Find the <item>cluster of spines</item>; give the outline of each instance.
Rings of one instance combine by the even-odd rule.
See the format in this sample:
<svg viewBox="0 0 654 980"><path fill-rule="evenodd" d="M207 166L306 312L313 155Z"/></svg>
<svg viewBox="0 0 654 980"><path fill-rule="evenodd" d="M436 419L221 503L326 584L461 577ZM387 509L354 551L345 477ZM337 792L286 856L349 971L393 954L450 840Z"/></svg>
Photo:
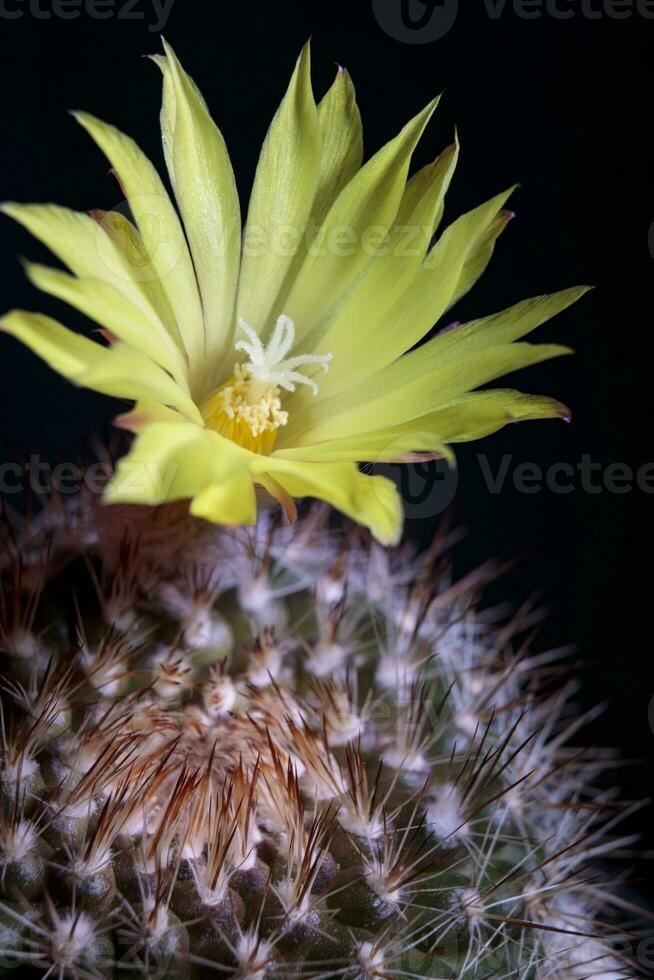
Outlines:
<svg viewBox="0 0 654 980"><path fill-rule="evenodd" d="M506 977L563 978L635 976L634 967L611 948L622 932L605 922L606 911L621 901L593 864L628 841L612 831L626 810L594 787L603 756L567 748L581 721L566 714L572 685L556 689L561 654L537 655L519 637L532 622L527 608L501 627L476 607L492 566L452 583L447 558L453 535L443 534L426 555L384 552L354 532L328 530L326 511L315 511L292 529L266 518L253 530L230 531L130 511L108 514L79 502L74 509L55 506L25 527L7 534L0 627L3 656L1 879L3 961L64 977L224 975L245 978Z"/></svg>

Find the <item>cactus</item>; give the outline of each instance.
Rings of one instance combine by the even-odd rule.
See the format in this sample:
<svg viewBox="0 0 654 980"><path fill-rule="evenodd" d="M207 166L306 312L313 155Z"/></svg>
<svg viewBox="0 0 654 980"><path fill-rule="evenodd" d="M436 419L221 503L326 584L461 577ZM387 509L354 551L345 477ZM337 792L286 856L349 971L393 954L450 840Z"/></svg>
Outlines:
<svg viewBox="0 0 654 980"><path fill-rule="evenodd" d="M485 583L498 572L491 564L457 582L448 559L455 535L444 529L426 554L409 546L387 552L358 529L336 525L325 508L313 509L291 528L264 511L255 529L217 527L189 517L182 507L108 509L83 496L64 502L54 499L30 520L11 519L3 534L1 632L3 688L0 843L0 972L18 968L18 975L83 978L124 977L343 978L624 978L636 975L608 913L621 899L597 863L626 839L613 832L623 811L594 786L606 756L568 745L583 721L569 708L574 683L564 683L563 653L536 653L525 639L538 614L525 607L507 622L477 604Z"/></svg>

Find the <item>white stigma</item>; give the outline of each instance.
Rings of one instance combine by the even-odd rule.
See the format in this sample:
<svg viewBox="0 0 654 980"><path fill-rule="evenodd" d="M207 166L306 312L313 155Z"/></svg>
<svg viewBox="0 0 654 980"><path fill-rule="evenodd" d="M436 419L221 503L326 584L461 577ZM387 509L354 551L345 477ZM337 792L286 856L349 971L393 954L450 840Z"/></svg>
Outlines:
<svg viewBox="0 0 654 980"><path fill-rule="evenodd" d="M285 359L295 342L295 325L293 320L284 314L278 318L270 340L265 347L254 329L239 317L239 326L248 339L236 341L235 349L246 353L249 358L241 367L249 372L253 378L285 389L294 393L298 384L308 385L316 396L319 390L315 381L296 369L309 364L319 364L326 373L333 355L329 353L324 355L300 355Z"/></svg>

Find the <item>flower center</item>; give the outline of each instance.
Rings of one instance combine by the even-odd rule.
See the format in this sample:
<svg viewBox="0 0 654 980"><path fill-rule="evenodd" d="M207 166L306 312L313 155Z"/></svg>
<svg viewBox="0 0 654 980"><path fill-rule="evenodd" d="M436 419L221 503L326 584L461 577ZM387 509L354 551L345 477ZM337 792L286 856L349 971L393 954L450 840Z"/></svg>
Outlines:
<svg viewBox="0 0 654 980"><path fill-rule="evenodd" d="M318 395L318 384L297 369L310 364L320 365L326 373L333 355L302 355L286 358L293 345L295 337L295 324L289 317L282 315L278 319L269 342L265 347L256 332L243 320L239 319L239 326L248 339L236 341L235 349L247 353L248 360L236 366L232 377L209 397L201 409L206 426L246 448L258 453L267 454L271 452L279 427L287 424L289 415L282 407L282 389L292 394L301 383L308 386Z"/></svg>

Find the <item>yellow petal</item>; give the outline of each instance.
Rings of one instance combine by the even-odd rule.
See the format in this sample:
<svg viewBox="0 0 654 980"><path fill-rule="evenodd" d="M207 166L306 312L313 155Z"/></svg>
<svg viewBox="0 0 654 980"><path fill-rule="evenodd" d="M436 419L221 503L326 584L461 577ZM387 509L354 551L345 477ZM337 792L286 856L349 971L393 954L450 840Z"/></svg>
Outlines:
<svg viewBox="0 0 654 980"><path fill-rule="evenodd" d="M321 398L357 383L377 366L384 366L393 355L385 341L384 327L391 322L389 311L396 310L398 301L411 287L432 239L434 228L442 213L445 196L453 175L458 156L458 144L455 143L441 154L434 162L421 170L407 185L391 235L388 251L372 264L368 275L358 282L348 298L340 308L313 352L320 354L332 353L334 357L333 371L319 381ZM313 396L307 390L298 393L295 411L309 402Z"/></svg>
<svg viewBox="0 0 654 980"><path fill-rule="evenodd" d="M77 276L106 282L116 288L141 312L166 348L170 348L171 338L181 346L181 341L168 301L163 295L137 230L120 212L95 211L88 215L53 205L24 205L8 202L0 206L0 210L17 221L50 249ZM180 350L179 360L182 365L186 362Z"/></svg>
<svg viewBox="0 0 654 980"><path fill-rule="evenodd" d="M274 458L309 461L315 463L321 463L342 461L363 462L383 462L396 460L411 453L427 453L451 458L451 453L436 430L430 426L428 421L420 419L403 425L375 432L358 434L341 438L327 439L318 443L276 451Z"/></svg>
<svg viewBox="0 0 654 980"><path fill-rule="evenodd" d="M256 480L258 474L270 475L293 497L312 497L324 500L355 521L370 529L373 534L382 544L389 545L396 544L400 539L403 520L402 505L394 483L382 476L368 476L360 473L355 464L350 462L326 463L314 463L297 460L288 460L274 455L268 458L254 457L251 468Z"/></svg>
<svg viewBox="0 0 654 980"><path fill-rule="evenodd" d="M550 397L523 393L510 389L497 389L488 391L470 393L452 405L439 410L428 417L428 424L442 433L444 439L449 442L465 442L482 438L495 432L507 424L524 421L544 419L556 419L569 420L571 412L566 405ZM418 419L421 426L424 420Z"/></svg>
<svg viewBox="0 0 654 980"><path fill-rule="evenodd" d="M504 344L439 362L434 355L433 341L398 361L363 384L341 395L335 395L321 403L313 416L310 410L305 411L288 436L286 430L293 426L293 418L278 440L278 449L321 442L337 431L344 436L390 427L423 415L461 395L503 375L554 357L571 353L569 348L557 345Z"/></svg>
<svg viewBox="0 0 654 980"><path fill-rule="evenodd" d="M321 140L320 166L314 198L304 233L289 261L285 274L285 282L277 298L277 309L283 309L287 294L313 243L316 234L335 198L361 167L363 149L360 113L356 104L354 89L348 74L344 69L339 68L334 83L318 107L318 122Z"/></svg>
<svg viewBox="0 0 654 980"><path fill-rule="evenodd" d="M186 364L181 353L168 334L157 329L130 300L113 285L105 281L88 277L78 278L69 275L63 271L32 263L25 263L25 270L31 282L45 292L71 305L108 330L122 341L141 351L170 372L181 387L188 393L189 389L186 379Z"/></svg>
<svg viewBox="0 0 654 980"><path fill-rule="evenodd" d="M321 353L329 351L333 354L333 363L329 375L321 386L319 398L311 402L303 392L298 400L298 406L316 412L318 402L363 380L389 365L417 343L428 333L450 305L468 257L484 237L511 193L509 189L456 221L445 230L422 264L409 261L406 266L410 276L397 275L391 257L386 266L379 265L385 275L378 277L376 268L370 278L376 289L357 283L350 302L346 304L315 349Z"/></svg>
<svg viewBox="0 0 654 980"><path fill-rule="evenodd" d="M213 121L197 88L184 70L171 47L164 41L166 58L156 59L164 74L162 117L162 131L169 172L188 238L199 285L206 328L206 355L217 363L231 344L236 287L238 278L240 247L240 208L233 172L223 137Z"/></svg>
<svg viewBox="0 0 654 980"><path fill-rule="evenodd" d="M121 459L107 492L108 502L136 502L153 504L194 497L213 483L232 478L242 469L247 469L251 454L234 443L203 427L186 423L160 421L146 427L138 434L127 455Z"/></svg>
<svg viewBox="0 0 654 980"><path fill-rule="evenodd" d="M417 143L438 102L437 98L405 126L398 136L376 153L344 188L330 209L300 270L288 297L284 302L284 310L296 323L296 342L299 347L310 348L317 340L329 319L331 311L346 290L372 260L369 238L371 229L376 228L382 235L389 230L397 214L405 187L410 160Z"/></svg>
<svg viewBox="0 0 654 980"><path fill-rule="evenodd" d="M514 215L509 211L502 211L475 243L473 247L466 257L455 289L448 303L448 309L454 306L462 297L466 295L480 278L487 267L493 255L496 243L499 237L511 221Z"/></svg>
<svg viewBox="0 0 654 980"><path fill-rule="evenodd" d="M528 420L552 418L567 419L570 413L565 405L549 397L525 394L508 389L472 393L436 410L383 430L330 439L311 445L280 450L274 455L287 459L304 459L318 462L342 459L377 462L391 461L411 452L431 452L452 459L452 454L446 444L474 440L490 434L510 423Z"/></svg>
<svg viewBox="0 0 654 980"><path fill-rule="evenodd" d="M322 142L319 182L312 210L312 218L320 225L332 203L346 184L350 181L361 167L363 152L362 126L353 84L347 71L339 66L334 83L317 107Z"/></svg>
<svg viewBox="0 0 654 980"><path fill-rule="evenodd" d="M257 510L256 495L252 478L246 468L240 468L234 475L211 484L194 497L189 510L193 515L215 523L231 525L251 525L256 522Z"/></svg>
<svg viewBox="0 0 654 980"><path fill-rule="evenodd" d="M174 424L184 424L189 420L174 409L154 402L140 401L128 412L122 413L114 418L113 423L116 427L135 433L156 422L168 422Z"/></svg>
<svg viewBox="0 0 654 980"><path fill-rule="evenodd" d="M416 231L418 240L413 239L407 247L424 246L425 251L443 216L445 198L450 186L458 160L460 147L457 137L432 163L426 165L410 178L407 183L396 219L396 225L407 226Z"/></svg>
<svg viewBox="0 0 654 980"><path fill-rule="evenodd" d="M147 301L157 313L159 318L186 359L186 350L168 297L159 278L139 229L124 215L119 211L105 211L95 208L90 213L112 244L115 251L138 283Z"/></svg>
<svg viewBox="0 0 654 980"><path fill-rule="evenodd" d="M202 309L193 266L182 227L164 186L154 167L133 140L115 128L85 113L74 113L75 117L96 142L115 168L153 265L169 300L193 370L204 366L204 329Z"/></svg>
<svg viewBox="0 0 654 980"><path fill-rule="evenodd" d="M269 488L275 485L294 498L308 496L326 500L346 515L367 527L385 545L399 541L402 523L402 507L394 484L385 478L364 476L353 463L311 463L260 456L249 452L209 430L188 424L157 422L141 430L127 456L121 460L105 495L107 503L126 502L148 504L191 498L191 513L217 523L252 523L257 515L253 481Z"/></svg>
<svg viewBox="0 0 654 980"><path fill-rule="evenodd" d="M464 352L482 350L493 345L508 343L521 338L569 307L587 293L591 287L585 286L578 286L527 299L497 313L461 325L437 336L430 343L430 354L437 360L459 356Z"/></svg>
<svg viewBox="0 0 654 980"><path fill-rule="evenodd" d="M281 312L278 299L294 257L304 235L313 204L320 172L321 136L316 105L312 94L310 74L310 53L308 43L300 55L287 92L272 122L261 151L248 211L237 306L239 315L263 335Z"/></svg>
<svg viewBox="0 0 654 980"><path fill-rule="evenodd" d="M127 455L120 460L115 473L105 493L104 499L108 503L128 502L152 505L192 497L206 487L211 481L211 448L206 436L206 430L196 425L157 422L148 426L136 437Z"/></svg>
<svg viewBox="0 0 654 980"><path fill-rule="evenodd" d="M447 227L429 253L414 279L377 327L376 349L379 353L370 365L370 371L382 367L381 358L383 353L384 364L388 364L420 341L450 307L468 260L486 239L489 228L493 225L514 189L511 187L459 218Z"/></svg>
<svg viewBox="0 0 654 980"><path fill-rule="evenodd" d="M141 352L124 344L117 344L107 348L69 330L56 321L43 315L19 310L14 310L1 319L1 328L23 342L55 370L74 383L114 397L130 399L144 399L175 407L190 419L199 422L201 417L195 404L166 372Z"/></svg>
<svg viewBox="0 0 654 980"><path fill-rule="evenodd" d="M381 357L377 348L384 348L384 339L370 339L367 351L360 351L352 355L360 369L360 375L347 390L331 395L322 383L319 396L313 399L293 399L293 409L289 424L280 434L277 445L279 449L306 444L306 433L309 427L326 424L348 405L353 407L366 399L370 401L382 393L397 389L422 376L428 376L440 404L444 400L438 395L439 373L472 354L519 339L564 310L587 292L589 287L580 286L528 299L500 312L441 333L428 342L366 379L369 367ZM424 414L435 407L433 399L429 399L420 414ZM467 385L470 390L477 385L471 384Z"/></svg>
<svg viewBox="0 0 654 980"><path fill-rule="evenodd" d="M253 455L214 432L195 426L161 421L145 427L136 438L128 454L121 459L105 494L106 503L128 502L152 505L182 499L191 499L190 513L217 523L233 524L252 523L256 517L256 500L253 483L247 467Z"/></svg>

